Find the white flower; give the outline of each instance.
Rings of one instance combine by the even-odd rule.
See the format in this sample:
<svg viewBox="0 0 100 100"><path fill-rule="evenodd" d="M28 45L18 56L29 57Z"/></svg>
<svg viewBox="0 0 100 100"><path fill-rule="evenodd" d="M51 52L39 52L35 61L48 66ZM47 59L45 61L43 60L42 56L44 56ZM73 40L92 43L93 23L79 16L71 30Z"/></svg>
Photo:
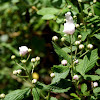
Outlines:
<svg viewBox="0 0 100 100"><path fill-rule="evenodd" d="M80 41L75 41L75 45L79 45L80 43Z"/></svg>
<svg viewBox="0 0 100 100"><path fill-rule="evenodd" d="M32 58L31 61L31 62L35 62L36 60L36 58Z"/></svg>
<svg viewBox="0 0 100 100"><path fill-rule="evenodd" d="M62 65L66 65L67 64L67 60L62 60L61 63Z"/></svg>
<svg viewBox="0 0 100 100"><path fill-rule="evenodd" d="M50 74L51 77L55 77L55 74L53 73Z"/></svg>
<svg viewBox="0 0 100 100"><path fill-rule="evenodd" d="M93 45L92 44L89 44L88 43L87 48L92 49L93 47Z"/></svg>
<svg viewBox="0 0 100 100"><path fill-rule="evenodd" d="M77 64L79 62L78 59L74 61L74 64Z"/></svg>
<svg viewBox="0 0 100 100"><path fill-rule="evenodd" d="M79 46L79 49L83 49L84 47L83 43L82 45L81 43Z"/></svg>
<svg viewBox="0 0 100 100"><path fill-rule="evenodd" d="M5 98L5 94L3 92L1 95L0 93L0 98Z"/></svg>
<svg viewBox="0 0 100 100"><path fill-rule="evenodd" d="M20 69L18 69L17 72L19 74L23 71Z"/></svg>
<svg viewBox="0 0 100 100"><path fill-rule="evenodd" d="M78 75L74 75L73 78L75 80L79 80L79 76Z"/></svg>
<svg viewBox="0 0 100 100"><path fill-rule="evenodd" d="M95 81L93 84L93 87L97 87L98 85L97 81L96 83Z"/></svg>
<svg viewBox="0 0 100 100"><path fill-rule="evenodd" d="M97 1L98 0L93 0L93 3L96 3Z"/></svg>
<svg viewBox="0 0 100 100"><path fill-rule="evenodd" d="M91 17L91 16L94 14L90 13L87 15Z"/></svg>
<svg viewBox="0 0 100 100"><path fill-rule="evenodd" d="M37 82L37 79L33 79L32 82L33 84Z"/></svg>
<svg viewBox="0 0 100 100"><path fill-rule="evenodd" d="M81 26L78 24L76 24L75 27L78 28Z"/></svg>
<svg viewBox="0 0 100 100"><path fill-rule="evenodd" d="M82 2L82 0L78 0L78 2Z"/></svg>
<svg viewBox="0 0 100 100"><path fill-rule="evenodd" d="M28 48L25 46L21 46L20 48L19 46L19 51L21 56L25 56L28 52Z"/></svg>
<svg viewBox="0 0 100 100"><path fill-rule="evenodd" d="M53 36L52 39L53 41L57 41L58 39L58 37L57 36Z"/></svg>
<svg viewBox="0 0 100 100"><path fill-rule="evenodd" d="M63 32L67 34L73 34L75 31L75 27L72 16L71 17L71 12L67 12L65 15L66 19L66 23L64 23L64 28Z"/></svg>
<svg viewBox="0 0 100 100"><path fill-rule="evenodd" d="M13 73L14 75L18 74L17 70L14 70Z"/></svg>
<svg viewBox="0 0 100 100"><path fill-rule="evenodd" d="M40 59L41 58L37 56L36 59L36 61L39 61Z"/></svg>

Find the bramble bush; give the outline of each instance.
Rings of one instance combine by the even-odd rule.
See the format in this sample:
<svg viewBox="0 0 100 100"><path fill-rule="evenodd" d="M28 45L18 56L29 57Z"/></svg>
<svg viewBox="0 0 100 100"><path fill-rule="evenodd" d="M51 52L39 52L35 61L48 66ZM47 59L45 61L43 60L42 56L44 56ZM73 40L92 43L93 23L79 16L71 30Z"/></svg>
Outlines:
<svg viewBox="0 0 100 100"><path fill-rule="evenodd" d="M18 6L20 2L26 3L24 7L26 12L22 13L25 14L30 13L30 17L33 9L34 10L36 11L35 15L31 20L29 20L30 22L30 27L34 24L36 19L36 21L40 26L36 25L34 26L36 30L41 26L42 27L46 21L51 29L51 30L55 32L55 36L52 37L52 44L54 48L55 51L59 57L59 60L62 62L57 65L53 65L51 69L50 76L52 79L50 84L46 84L42 81L39 81L39 75L33 71L38 67L38 66L41 60L41 57L37 56L38 57L31 57L32 49L28 48L30 46L20 46L19 49L19 54L17 50L17 56L14 50L12 57L11 55L11 57L12 61L16 63L15 64L17 68L13 70L13 77L18 77L20 78L22 82L26 81L26 87L12 91L5 95L5 94L1 93L0 95L1 99L8 100L27 100L29 96L30 97L33 96L33 100L99 100L100 98L100 67L99 69L100 63L99 64L100 54L99 56L100 48L100 44L99 46L100 40L100 12L99 14L100 6L100 2L95 0L77 0L79 1L69 0L38 0L33 3L33 1L32 0L26 1L28 0L23 1L17 0L12 0L13 4ZM15 26L13 25L9 27L16 27L17 31L20 27L22 30L21 24L16 23L19 24ZM2 42L2 46L7 46L7 44ZM7 25L6 27L10 26L10 21ZM31 31L31 28L30 29L26 31ZM36 17L35 18L34 22L33 19L34 17ZM41 5L41 1L42 3L44 5ZM22 20L25 20L23 17ZM29 9L27 7L28 5ZM17 10L16 13L18 13ZM3 27L3 25L0 26ZM26 30L22 31L23 32ZM23 25L23 21L22 22Z"/></svg>

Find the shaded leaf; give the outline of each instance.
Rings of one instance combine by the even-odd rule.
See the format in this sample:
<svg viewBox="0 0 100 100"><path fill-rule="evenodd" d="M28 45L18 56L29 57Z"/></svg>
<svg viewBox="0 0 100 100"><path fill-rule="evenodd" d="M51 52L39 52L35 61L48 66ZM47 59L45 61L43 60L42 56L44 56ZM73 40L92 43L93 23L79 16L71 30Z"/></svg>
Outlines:
<svg viewBox="0 0 100 100"><path fill-rule="evenodd" d="M51 14L47 14L43 16L42 19L47 20L54 19L55 17L56 16Z"/></svg>
<svg viewBox="0 0 100 100"><path fill-rule="evenodd" d="M84 82L81 86L81 92L84 94L87 90L87 86Z"/></svg>

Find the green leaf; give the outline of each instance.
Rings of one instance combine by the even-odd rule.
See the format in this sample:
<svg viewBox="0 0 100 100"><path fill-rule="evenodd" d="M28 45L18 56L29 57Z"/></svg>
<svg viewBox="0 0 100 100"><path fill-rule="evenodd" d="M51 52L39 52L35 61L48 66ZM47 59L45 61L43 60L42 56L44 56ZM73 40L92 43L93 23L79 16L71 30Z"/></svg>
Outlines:
<svg viewBox="0 0 100 100"><path fill-rule="evenodd" d="M53 83L60 81L62 79L64 79L68 76L69 72L69 68L66 68L66 71L62 73L55 73L54 72L55 76L52 80L52 84Z"/></svg>
<svg viewBox="0 0 100 100"><path fill-rule="evenodd" d="M32 89L33 99L36 100L40 100L40 90L38 88L34 88Z"/></svg>
<svg viewBox="0 0 100 100"><path fill-rule="evenodd" d="M100 75L100 69L98 69L94 72L99 75Z"/></svg>
<svg viewBox="0 0 100 100"><path fill-rule="evenodd" d="M100 76L96 75L84 75L84 79L92 81L100 80Z"/></svg>
<svg viewBox="0 0 100 100"><path fill-rule="evenodd" d="M74 93L71 93L70 95L76 98L80 98Z"/></svg>
<svg viewBox="0 0 100 100"><path fill-rule="evenodd" d="M100 87L95 88L93 89L93 93L96 95L98 95L99 92L100 94Z"/></svg>
<svg viewBox="0 0 100 100"><path fill-rule="evenodd" d="M87 86L84 82L81 86L81 92L84 94L87 90Z"/></svg>
<svg viewBox="0 0 100 100"><path fill-rule="evenodd" d="M68 54L58 46L53 42L52 41L53 45L53 46L55 50L55 51L59 56L64 58L64 59L68 61L68 63L71 63L71 57L68 55L70 54Z"/></svg>
<svg viewBox="0 0 100 100"><path fill-rule="evenodd" d="M37 14L42 15L52 14L53 15L58 13L59 11L59 9L48 7L47 8L43 8L39 10L38 10Z"/></svg>
<svg viewBox="0 0 100 100"><path fill-rule="evenodd" d="M50 100L58 100L56 98L52 97L51 96Z"/></svg>
<svg viewBox="0 0 100 100"><path fill-rule="evenodd" d="M51 69L52 71L58 73L62 73L66 71L67 70L67 66L59 65L54 65Z"/></svg>
<svg viewBox="0 0 100 100"><path fill-rule="evenodd" d="M96 34L94 34L95 37L100 40L100 33Z"/></svg>
<svg viewBox="0 0 100 100"><path fill-rule="evenodd" d="M58 100L56 98L52 97L51 96L50 100Z"/></svg>
<svg viewBox="0 0 100 100"><path fill-rule="evenodd" d="M54 19L55 17L55 15L51 14L47 14L43 16L42 19L47 20Z"/></svg>
<svg viewBox="0 0 100 100"><path fill-rule="evenodd" d="M3 99L6 100L23 100L21 99L25 98L25 97L27 93L30 94L28 93L30 90L30 88L26 88L21 90L20 89L10 92L12 93L7 94L5 98Z"/></svg>

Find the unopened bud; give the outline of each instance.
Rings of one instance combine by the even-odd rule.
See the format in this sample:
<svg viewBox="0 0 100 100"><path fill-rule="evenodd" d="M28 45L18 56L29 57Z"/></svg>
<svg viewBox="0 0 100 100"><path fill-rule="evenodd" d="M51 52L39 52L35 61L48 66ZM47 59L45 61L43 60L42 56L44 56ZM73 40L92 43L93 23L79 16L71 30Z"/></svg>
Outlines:
<svg viewBox="0 0 100 100"><path fill-rule="evenodd" d="M73 16L74 19L78 17L77 16Z"/></svg>
<svg viewBox="0 0 100 100"><path fill-rule="evenodd" d="M82 35L78 35L78 39L81 39L82 37Z"/></svg>
<svg viewBox="0 0 100 100"><path fill-rule="evenodd" d="M31 62L35 62L36 60L36 58L32 58L31 61Z"/></svg>
<svg viewBox="0 0 100 100"><path fill-rule="evenodd" d="M18 69L17 72L19 74L23 71L20 69Z"/></svg>
<svg viewBox="0 0 100 100"><path fill-rule="evenodd" d="M3 92L1 95L0 93L0 98L3 98L1 99L5 98L5 94Z"/></svg>
<svg viewBox="0 0 100 100"><path fill-rule="evenodd" d="M78 59L74 61L74 64L77 64L79 62Z"/></svg>
<svg viewBox="0 0 100 100"><path fill-rule="evenodd" d="M41 58L37 56L36 59L36 61L39 61L40 59Z"/></svg>
<svg viewBox="0 0 100 100"><path fill-rule="evenodd" d="M91 17L91 16L94 14L90 13L87 15Z"/></svg>
<svg viewBox="0 0 100 100"><path fill-rule="evenodd" d="M95 26L92 24L91 27L92 28Z"/></svg>
<svg viewBox="0 0 100 100"><path fill-rule="evenodd" d="M97 1L98 0L93 0L93 3L96 3Z"/></svg>
<svg viewBox="0 0 100 100"><path fill-rule="evenodd" d="M15 75L19 74L18 73L17 70L14 70L13 73Z"/></svg>
<svg viewBox="0 0 100 100"><path fill-rule="evenodd" d="M55 77L55 74L53 73L50 74L51 77Z"/></svg>
<svg viewBox="0 0 100 100"><path fill-rule="evenodd" d="M12 60L16 58L15 54L14 56L13 54L11 57Z"/></svg>
<svg viewBox="0 0 100 100"><path fill-rule="evenodd" d="M78 75L74 75L73 78L75 80L79 80L79 76Z"/></svg>
<svg viewBox="0 0 100 100"><path fill-rule="evenodd" d="M63 43L65 41L65 37L62 37L61 40Z"/></svg>
<svg viewBox="0 0 100 100"><path fill-rule="evenodd" d="M37 79L33 79L32 82L33 84L37 82Z"/></svg>
<svg viewBox="0 0 100 100"><path fill-rule="evenodd" d="M58 39L58 37L57 36L53 36L52 39L53 41L57 41Z"/></svg>
<svg viewBox="0 0 100 100"><path fill-rule="evenodd" d="M76 24L75 27L78 28L81 26L78 24Z"/></svg>
<svg viewBox="0 0 100 100"><path fill-rule="evenodd" d="M20 61L23 63L26 63L26 60L25 59Z"/></svg>
<svg viewBox="0 0 100 100"><path fill-rule="evenodd" d="M33 75L32 76L33 78L38 80L39 78L39 74L35 72L31 74Z"/></svg>
<svg viewBox="0 0 100 100"><path fill-rule="evenodd" d="M75 45L79 45L80 43L80 41L75 41Z"/></svg>
<svg viewBox="0 0 100 100"><path fill-rule="evenodd" d="M28 51L29 53L33 50L29 48Z"/></svg>
<svg viewBox="0 0 100 100"><path fill-rule="evenodd" d="M68 7L70 10L72 6L70 5L68 5Z"/></svg>
<svg viewBox="0 0 100 100"><path fill-rule="evenodd" d="M81 43L79 46L79 49L83 49L84 47L83 43L82 45Z"/></svg>
<svg viewBox="0 0 100 100"><path fill-rule="evenodd" d="M87 47L88 49L92 49L93 47L93 45L92 44L88 44Z"/></svg>
<svg viewBox="0 0 100 100"><path fill-rule="evenodd" d="M61 63L62 65L66 65L67 64L67 60L62 60Z"/></svg>
<svg viewBox="0 0 100 100"><path fill-rule="evenodd" d="M78 0L78 2L82 2L82 0Z"/></svg>
<svg viewBox="0 0 100 100"><path fill-rule="evenodd" d="M81 27L83 24L84 23L80 23Z"/></svg>

